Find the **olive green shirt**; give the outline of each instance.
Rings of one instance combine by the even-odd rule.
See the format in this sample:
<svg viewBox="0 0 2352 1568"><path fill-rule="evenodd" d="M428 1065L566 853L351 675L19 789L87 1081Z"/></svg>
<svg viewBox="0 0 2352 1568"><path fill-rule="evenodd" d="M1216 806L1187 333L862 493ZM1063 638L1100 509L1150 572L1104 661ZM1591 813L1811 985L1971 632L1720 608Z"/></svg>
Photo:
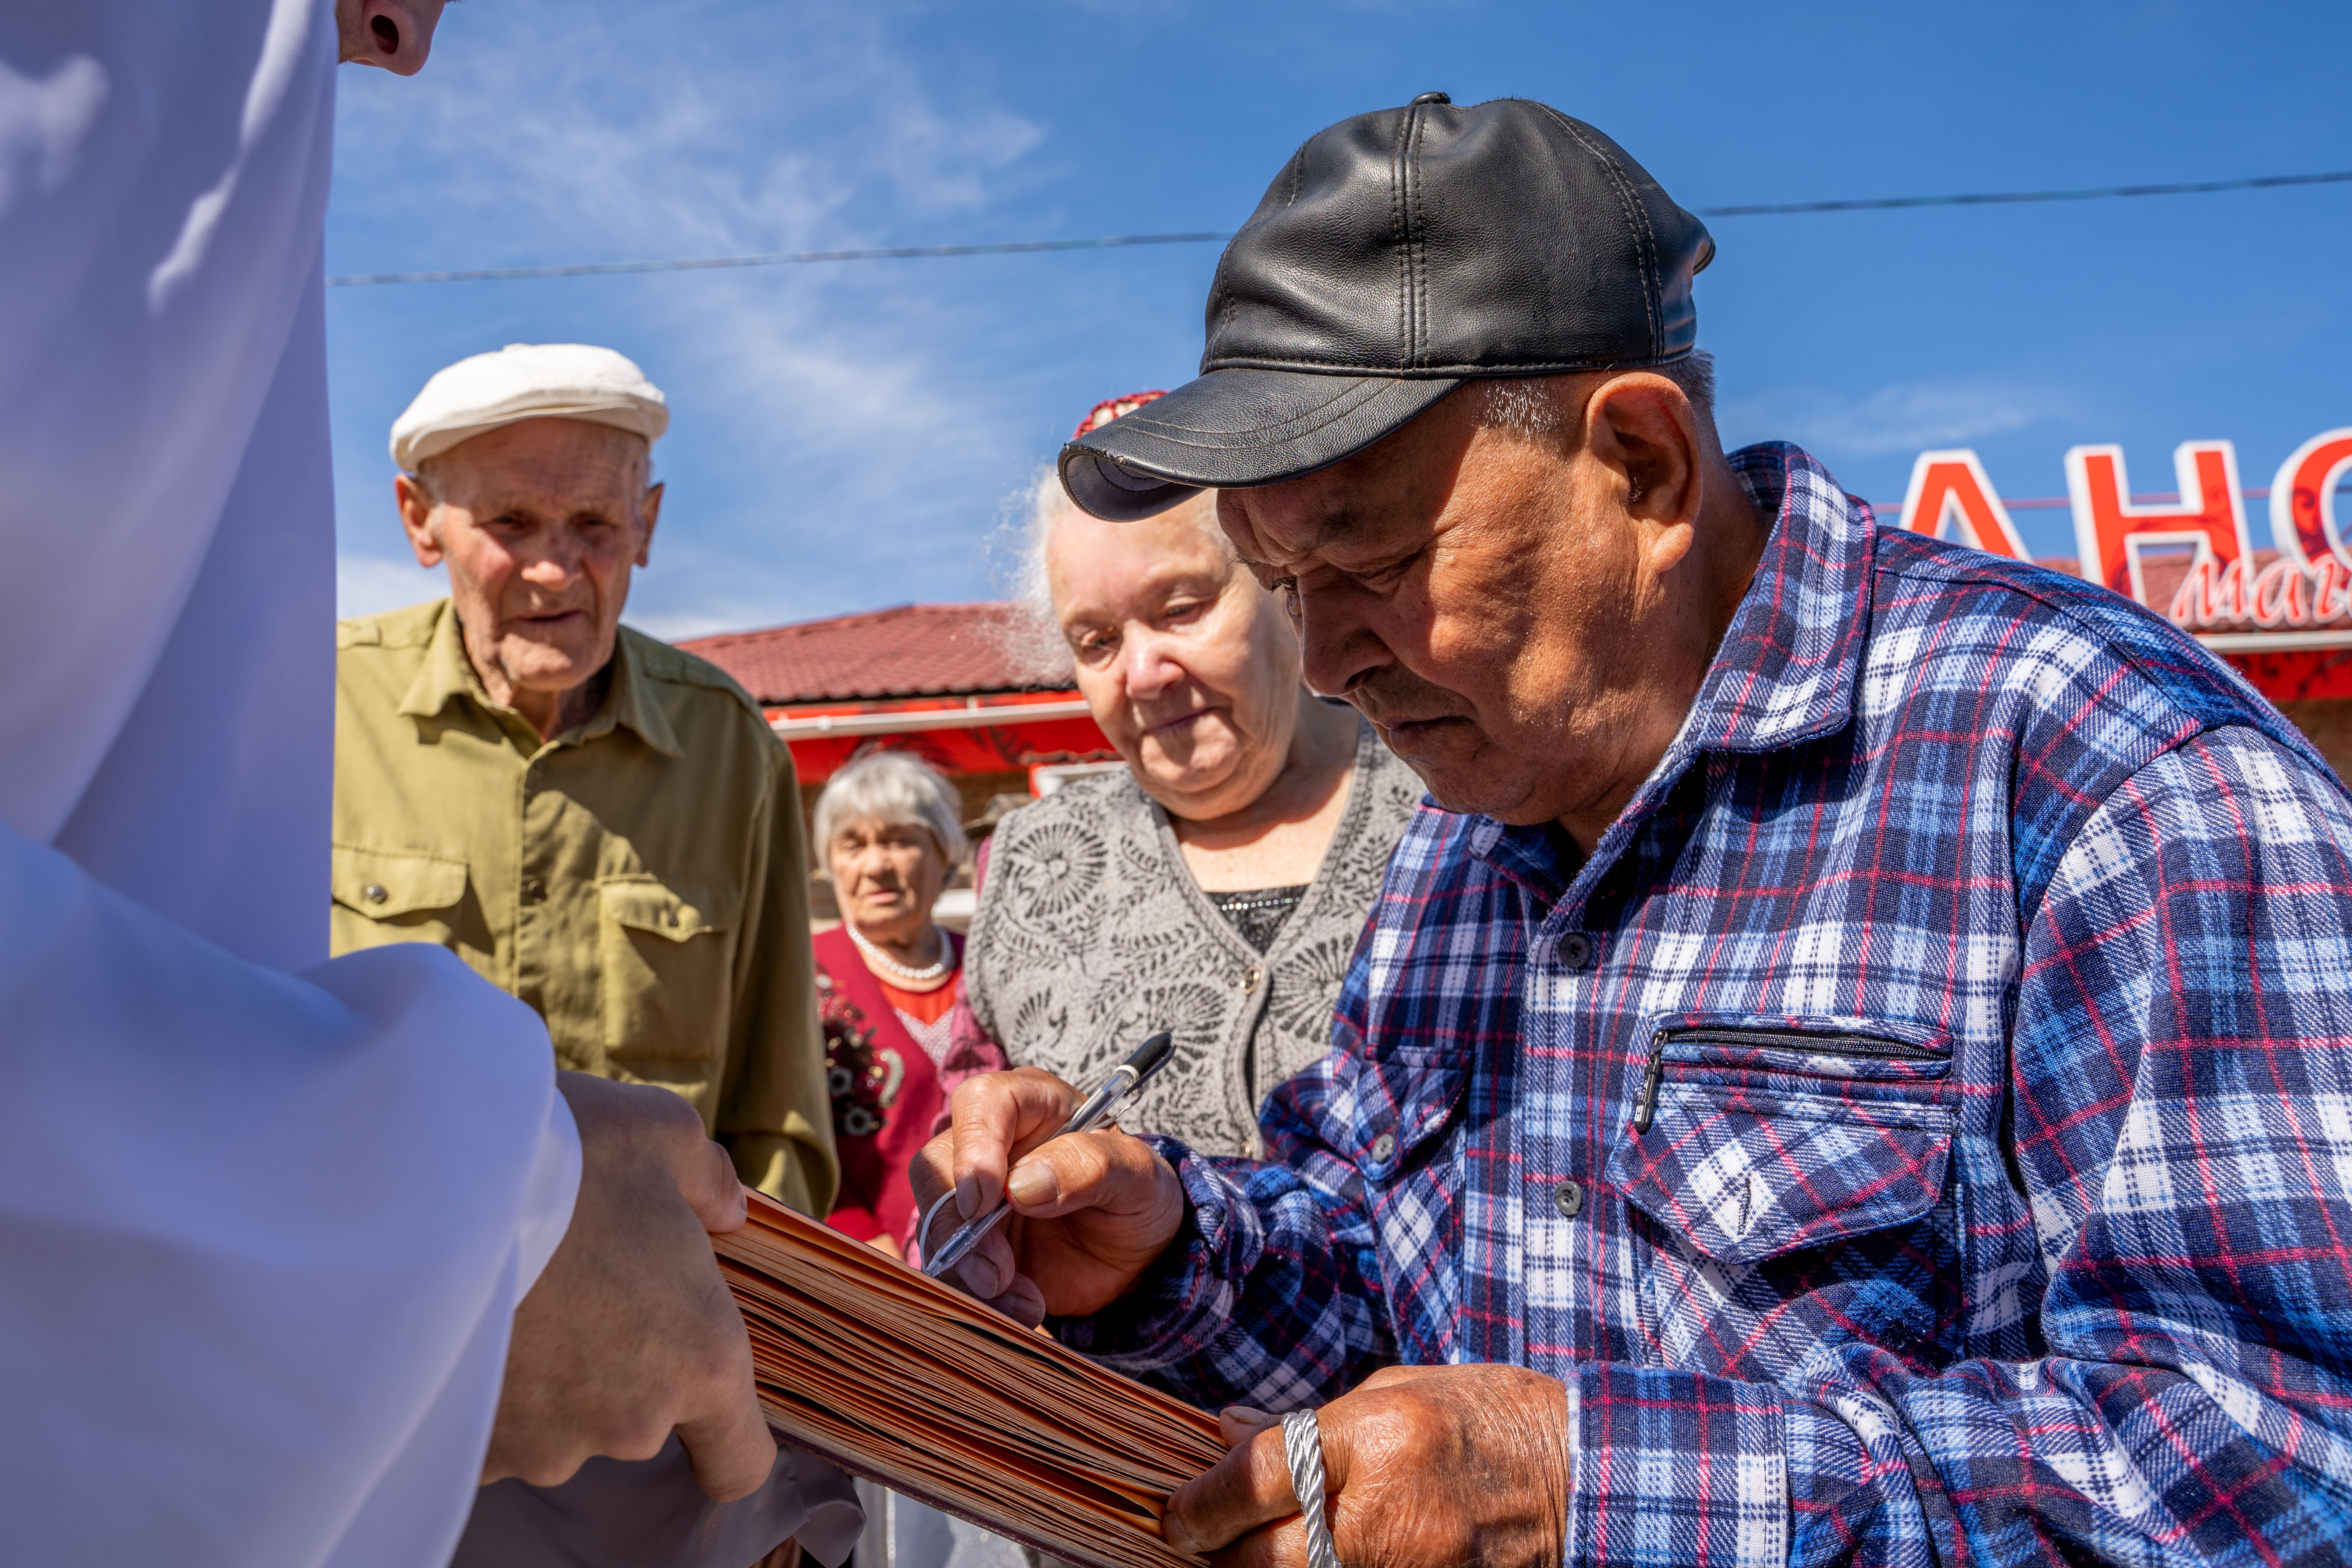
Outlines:
<svg viewBox="0 0 2352 1568"><path fill-rule="evenodd" d="M391 942L437 942L543 1016L561 1067L673 1089L696 1106L746 1183L815 1215L826 1213L838 1183L808 932L806 854L793 763L748 695L713 665L622 627L603 705L588 721L545 742L518 712L489 700L465 652L458 619L445 600L339 624L331 931L335 953Z"/></svg>

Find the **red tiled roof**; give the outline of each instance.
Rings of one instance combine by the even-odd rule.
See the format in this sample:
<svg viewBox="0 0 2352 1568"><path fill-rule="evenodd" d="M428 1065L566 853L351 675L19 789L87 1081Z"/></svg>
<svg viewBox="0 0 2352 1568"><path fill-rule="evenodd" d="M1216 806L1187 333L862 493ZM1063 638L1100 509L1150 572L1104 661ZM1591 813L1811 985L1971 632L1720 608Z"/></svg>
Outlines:
<svg viewBox="0 0 2352 1568"><path fill-rule="evenodd" d="M1040 671L1013 652L1018 639L1004 635L1015 611L1003 602L906 605L753 631L691 639L677 646L720 667L764 705L1066 689L1073 682L1066 660L1060 671Z"/></svg>

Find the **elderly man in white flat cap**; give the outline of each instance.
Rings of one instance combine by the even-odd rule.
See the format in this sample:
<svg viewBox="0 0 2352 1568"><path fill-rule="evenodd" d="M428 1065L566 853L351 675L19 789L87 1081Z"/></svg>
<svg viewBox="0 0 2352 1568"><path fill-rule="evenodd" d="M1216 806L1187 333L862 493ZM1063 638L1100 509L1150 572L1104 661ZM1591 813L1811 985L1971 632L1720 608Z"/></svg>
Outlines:
<svg viewBox="0 0 2352 1568"><path fill-rule="evenodd" d="M807 931L805 840L793 763L750 698L717 668L619 625L634 567L646 565L663 492L650 479L651 448L668 423L665 398L632 361L604 347L521 344L465 359L434 375L392 430L397 507L419 563L448 568L449 597L340 625L331 928L336 952L393 942L439 942L545 1017L560 1067L669 1088L693 1103L747 1184L821 1217L837 1182Z"/></svg>

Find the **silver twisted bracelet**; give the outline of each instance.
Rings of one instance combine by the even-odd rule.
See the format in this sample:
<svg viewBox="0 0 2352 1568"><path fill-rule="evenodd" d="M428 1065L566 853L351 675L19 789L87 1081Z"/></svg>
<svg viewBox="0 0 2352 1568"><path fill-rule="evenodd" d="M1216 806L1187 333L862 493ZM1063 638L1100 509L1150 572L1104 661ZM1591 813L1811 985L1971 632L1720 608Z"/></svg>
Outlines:
<svg viewBox="0 0 2352 1568"><path fill-rule="evenodd" d="M1285 1452L1307 1534L1308 1568L1341 1568L1326 1519L1325 1505L1327 1483L1318 1420L1313 1409L1286 1414L1282 1423Z"/></svg>

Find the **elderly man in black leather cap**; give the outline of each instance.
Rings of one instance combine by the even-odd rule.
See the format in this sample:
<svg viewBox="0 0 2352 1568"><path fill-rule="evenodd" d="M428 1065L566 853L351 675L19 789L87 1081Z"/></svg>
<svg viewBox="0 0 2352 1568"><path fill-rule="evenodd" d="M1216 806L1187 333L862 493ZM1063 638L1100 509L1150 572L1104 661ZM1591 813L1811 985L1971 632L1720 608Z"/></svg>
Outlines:
<svg viewBox="0 0 2352 1568"><path fill-rule="evenodd" d="M1202 378L1065 448L1065 486L1097 516L1136 518L1209 485L1237 552L1290 601L1309 684L1354 702L1428 785L1341 992L1330 1055L1267 1097L1262 1164L1105 1131L1048 1142L1075 1091L1035 1071L971 1081L916 1180L970 1216L1006 1194L1018 1216L960 1265L963 1284L1106 1361L1225 1409L1234 1454L1171 1500L1168 1537L1223 1564L1374 1565L2345 1560L2352 1520L2352 1343L2334 1324L2352 1279L2352 800L2287 723L2171 626L2076 579L1888 529L1794 446L1719 447L1691 286L1714 250L1703 226L1598 130L1524 100L1460 108L1435 94L1320 132L1284 169L1218 268Z"/></svg>

